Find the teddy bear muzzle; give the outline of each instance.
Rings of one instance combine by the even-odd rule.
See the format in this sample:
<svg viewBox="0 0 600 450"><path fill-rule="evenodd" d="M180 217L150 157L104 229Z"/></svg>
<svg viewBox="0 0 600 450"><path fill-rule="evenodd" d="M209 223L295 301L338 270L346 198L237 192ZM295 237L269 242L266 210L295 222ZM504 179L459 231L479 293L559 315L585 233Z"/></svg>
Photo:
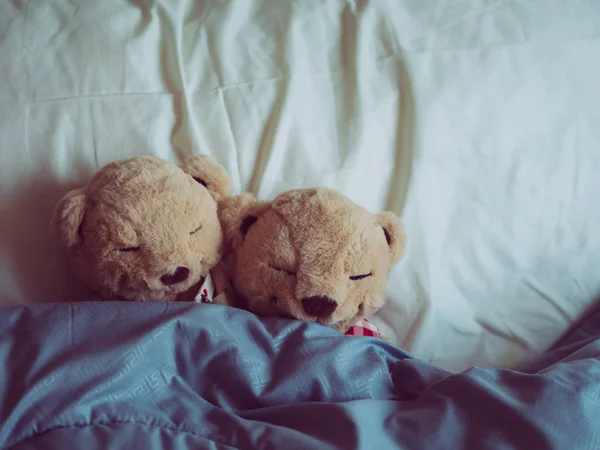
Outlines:
<svg viewBox="0 0 600 450"><path fill-rule="evenodd" d="M175 269L174 273L168 273L164 275L160 278L161 281L164 285L169 286L181 283L187 280L189 276L190 270L186 267L180 266Z"/></svg>
<svg viewBox="0 0 600 450"><path fill-rule="evenodd" d="M336 309L338 305L336 301L326 296L311 296L309 297L305 297L301 299L302 306L306 314L312 317L319 318L326 318L331 316Z"/></svg>

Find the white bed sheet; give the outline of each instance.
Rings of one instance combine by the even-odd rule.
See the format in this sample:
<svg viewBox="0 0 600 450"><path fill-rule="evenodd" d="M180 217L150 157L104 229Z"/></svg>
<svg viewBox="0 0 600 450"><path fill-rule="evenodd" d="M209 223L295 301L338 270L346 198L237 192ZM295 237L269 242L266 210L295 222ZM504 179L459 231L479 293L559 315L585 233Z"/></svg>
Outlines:
<svg viewBox="0 0 600 450"><path fill-rule="evenodd" d="M392 209L404 217L409 241L407 254L389 281L389 305L375 318L386 334L417 356L453 371L473 365L513 367L547 348L593 301L600 291L600 3L593 0L546 1L516 0L380 0L214 1L210 2L133 0L119 1L14 0L0 3L0 305L76 300L85 292L70 276L62 252L47 229L54 202L69 188L83 184L94 171L109 161L138 154L154 154L174 161L191 152L211 153L230 171L237 192L247 189L266 199L286 189L322 185L336 188L371 210Z"/></svg>

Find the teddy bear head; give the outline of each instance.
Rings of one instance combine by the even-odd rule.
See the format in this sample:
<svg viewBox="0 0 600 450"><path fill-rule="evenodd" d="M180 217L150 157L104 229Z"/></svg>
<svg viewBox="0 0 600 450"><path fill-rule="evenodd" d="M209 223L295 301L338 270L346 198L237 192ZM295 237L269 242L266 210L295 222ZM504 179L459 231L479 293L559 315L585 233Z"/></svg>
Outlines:
<svg viewBox="0 0 600 450"><path fill-rule="evenodd" d="M322 188L289 191L280 195L273 202L259 202L249 193L226 199L220 207L219 215L233 259L231 278L238 297L242 298L248 310L260 315L288 317L318 322L344 332L366 315L375 312L385 303L387 277L393 265L402 256L405 245L405 235L399 219L390 212L374 215L337 192Z"/></svg>
<svg viewBox="0 0 600 450"><path fill-rule="evenodd" d="M223 235L217 212L217 201L230 195L231 184L225 169L207 156L192 156L181 167L154 157L136 157L108 164L97 173L84 188L72 190L60 200L55 209L53 223L61 241L67 249L75 273L103 299L145 301L159 300L172 301L199 282L221 258Z"/></svg>

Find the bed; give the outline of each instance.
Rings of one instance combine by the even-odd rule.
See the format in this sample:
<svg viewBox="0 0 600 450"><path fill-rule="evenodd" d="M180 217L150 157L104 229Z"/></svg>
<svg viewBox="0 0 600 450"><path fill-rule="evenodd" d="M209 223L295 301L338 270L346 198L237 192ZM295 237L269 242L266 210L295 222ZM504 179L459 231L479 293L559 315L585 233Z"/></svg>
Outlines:
<svg viewBox="0 0 600 450"><path fill-rule="evenodd" d="M408 234L407 254L389 279L388 304L373 320L392 341L413 356L450 372L460 372L472 366L518 368L538 358L592 305L600 289L600 186L597 175L600 170L600 3L588 0L548 1L467 0L418 2L405 0L191 1L118 0L97 2L69 0L14 0L0 3L0 301L2 307L79 301L89 294L73 278L47 224L55 203L68 189L82 184L103 164L132 155L151 154L176 162L190 153L209 153L229 170L236 192L247 190L266 200L287 189L320 185L337 189L372 211L388 209L402 215Z"/></svg>

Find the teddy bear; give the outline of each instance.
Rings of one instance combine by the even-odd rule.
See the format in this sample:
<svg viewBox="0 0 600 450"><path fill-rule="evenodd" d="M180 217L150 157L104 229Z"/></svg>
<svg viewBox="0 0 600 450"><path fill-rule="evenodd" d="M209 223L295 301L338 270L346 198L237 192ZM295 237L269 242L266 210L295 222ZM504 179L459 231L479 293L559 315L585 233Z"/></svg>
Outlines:
<svg viewBox="0 0 600 450"><path fill-rule="evenodd" d="M236 296L249 311L262 316L274 316L313 321L333 328L345 334L381 335L364 317L376 312L385 303L387 278L393 266L404 253L406 239L402 223L392 212L373 214L336 191L325 188L291 190L281 194L272 201L259 201L248 192L226 199L220 204L219 215L230 254L231 267L229 273ZM367 333L350 332L358 326Z"/></svg>
<svg viewBox="0 0 600 450"><path fill-rule="evenodd" d="M73 271L85 283L95 291L99 299L110 300L152 301L195 300L198 287L204 285L211 271L220 261L223 248L223 234L218 215L218 201L231 196L231 181L225 169L208 156L190 156L181 167L152 156L135 157L110 163L98 171L85 187L68 192L56 205L52 222L60 240L66 248ZM202 288L200 296L204 302L209 294Z"/></svg>

